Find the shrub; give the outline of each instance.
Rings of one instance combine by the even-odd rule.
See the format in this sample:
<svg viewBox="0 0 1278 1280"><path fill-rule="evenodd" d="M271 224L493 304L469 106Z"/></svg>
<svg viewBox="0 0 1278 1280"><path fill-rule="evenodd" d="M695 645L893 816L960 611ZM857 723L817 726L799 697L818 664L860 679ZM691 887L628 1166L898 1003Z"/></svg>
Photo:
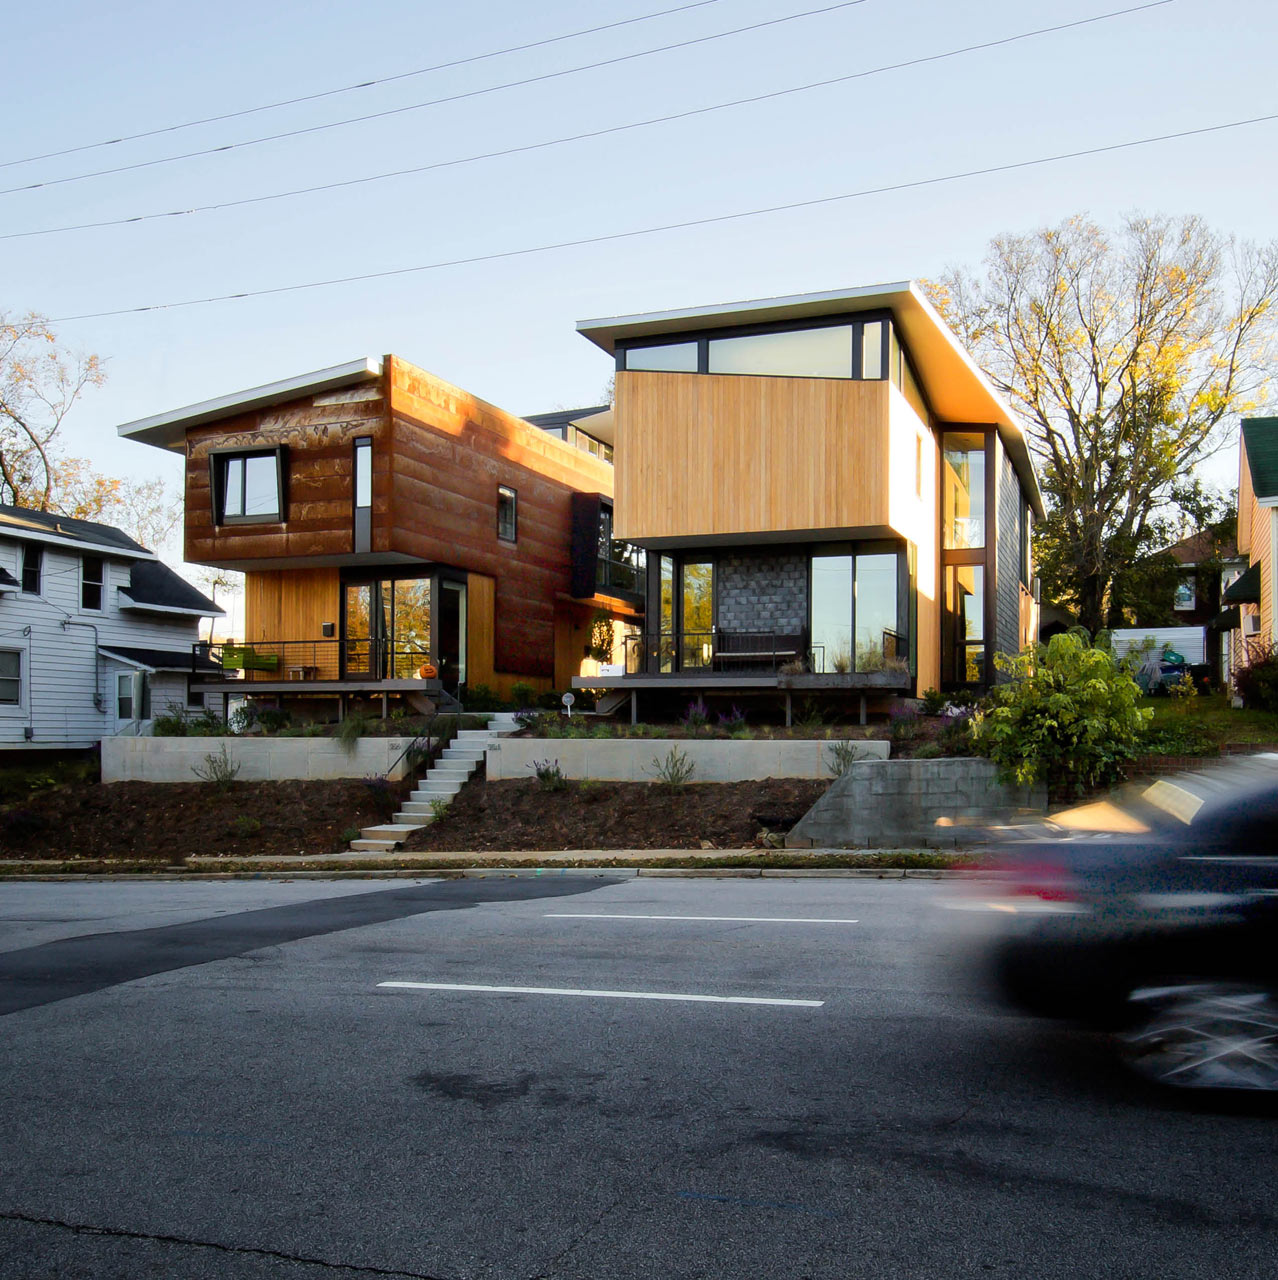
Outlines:
<svg viewBox="0 0 1278 1280"><path fill-rule="evenodd" d="M1188 700L1197 697L1198 691L1193 678L1188 671L1184 671L1177 680L1167 683L1166 688L1167 694L1183 707L1187 706Z"/></svg>
<svg viewBox="0 0 1278 1280"><path fill-rule="evenodd" d="M429 803L432 822L438 822L445 816L448 810L450 802L446 799L441 797L441 798L432 799Z"/></svg>
<svg viewBox="0 0 1278 1280"><path fill-rule="evenodd" d="M209 752L204 758L204 763L192 766L192 771L197 779L210 783L221 789L228 789L236 778L240 769L239 764L231 761L228 755L226 745L222 744L217 752Z"/></svg>
<svg viewBox="0 0 1278 1280"><path fill-rule="evenodd" d="M902 744L913 742L919 733L921 716L911 707L902 707L892 711L889 718L889 734L892 742Z"/></svg>
<svg viewBox="0 0 1278 1280"><path fill-rule="evenodd" d="M468 712L489 712L501 710L506 706L503 701L497 693L485 684L466 685L462 700Z"/></svg>
<svg viewBox="0 0 1278 1280"><path fill-rule="evenodd" d="M557 759L553 760L548 759L541 761L534 761L532 765L537 778L540 790L544 792L554 792L566 790L567 786L567 780Z"/></svg>
<svg viewBox="0 0 1278 1280"><path fill-rule="evenodd" d="M256 817L245 814L239 814L233 820L233 826L237 836L246 837L257 834L262 828L262 822Z"/></svg>
<svg viewBox="0 0 1278 1280"><path fill-rule="evenodd" d="M290 725L292 721L292 715L287 710L275 707L264 707L257 710L256 715L256 721L265 734L277 733Z"/></svg>
<svg viewBox="0 0 1278 1280"><path fill-rule="evenodd" d="M345 751L353 752L358 742L366 733L371 722L369 717L361 712L356 711L348 714L338 725L334 734L335 738Z"/></svg>
<svg viewBox="0 0 1278 1280"><path fill-rule="evenodd" d="M152 720L152 735L157 737L186 736L188 732L188 720L183 708L174 703L169 703L163 713L154 716Z"/></svg>
<svg viewBox="0 0 1278 1280"><path fill-rule="evenodd" d="M1252 641L1249 646L1249 661L1234 671L1234 685L1246 708L1278 712L1278 650L1269 645Z"/></svg>
<svg viewBox="0 0 1278 1280"><path fill-rule="evenodd" d="M732 734L746 727L746 713L734 703L728 713L718 713L717 720L719 727Z"/></svg>
<svg viewBox="0 0 1278 1280"><path fill-rule="evenodd" d="M703 698L700 696L688 705L685 715L681 718L680 722L690 734L696 736L709 725L709 710Z"/></svg>
<svg viewBox="0 0 1278 1280"><path fill-rule="evenodd" d="M398 809L398 799L393 785L385 775L372 774L364 776L362 780L368 796L376 810L382 815L388 817Z"/></svg>
<svg viewBox="0 0 1278 1280"><path fill-rule="evenodd" d="M913 750L912 755L914 759L931 759L943 757L944 752L938 741L923 742Z"/></svg>
<svg viewBox="0 0 1278 1280"><path fill-rule="evenodd" d="M794 719L793 726L803 734L814 737L825 725L825 714L820 705L812 699L806 697L801 703L798 714Z"/></svg>
<svg viewBox="0 0 1278 1280"><path fill-rule="evenodd" d="M1044 781L1056 790L1076 793L1084 787L1114 781L1140 748L1144 727L1153 712L1139 708L1140 688L1107 651L1090 646L1079 636L1067 632L1053 637L1047 646L1031 646L1016 656L995 654L996 667L1011 677L1010 682L994 688L973 718L973 742L998 765L1001 777L1023 784Z"/></svg>
<svg viewBox="0 0 1278 1280"><path fill-rule="evenodd" d="M934 717L942 714L948 703L946 696L934 688L929 688L922 694L922 713L927 716Z"/></svg>
<svg viewBox="0 0 1278 1280"><path fill-rule="evenodd" d="M833 742L830 746L827 763L831 776L836 778L846 774L858 756L858 749L853 743L847 740Z"/></svg>
<svg viewBox="0 0 1278 1280"><path fill-rule="evenodd" d="M512 685L511 694L517 708L531 708L534 696L534 688L525 682L517 682Z"/></svg>
<svg viewBox="0 0 1278 1280"><path fill-rule="evenodd" d="M975 755L975 747L972 737L972 712L967 709L962 709L951 715L947 712L948 720L935 740L942 754L947 757Z"/></svg>
<svg viewBox="0 0 1278 1280"><path fill-rule="evenodd" d="M356 826L351 826L344 829L340 838L343 843L349 844L362 836L362 829Z"/></svg>
<svg viewBox="0 0 1278 1280"><path fill-rule="evenodd" d="M671 747L664 758L654 757L652 763L655 777L662 784L671 788L681 787L691 779L696 768L686 754L675 747Z"/></svg>

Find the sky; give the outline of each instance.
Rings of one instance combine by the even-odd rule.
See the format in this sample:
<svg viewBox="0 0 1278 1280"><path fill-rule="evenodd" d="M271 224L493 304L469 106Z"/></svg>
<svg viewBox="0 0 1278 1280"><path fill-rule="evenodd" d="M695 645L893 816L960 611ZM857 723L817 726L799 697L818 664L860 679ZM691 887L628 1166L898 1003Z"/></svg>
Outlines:
<svg viewBox="0 0 1278 1280"><path fill-rule="evenodd" d="M465 4L316 0L225 0L215 7L153 2L69 0L7 8L5 74L0 83L0 311L50 316L63 342L106 360L107 385L87 392L64 426L66 449L112 475L180 477L178 459L117 436L118 424L360 357L393 352L519 415L600 402L612 361L574 331L577 320L935 276L952 265L978 265L991 238L1086 214L1112 227L1127 213L1200 214L1215 230L1262 242L1274 238L1276 120L1183 139L682 229L604 240L628 232L883 188L1278 113L1272 64L1278 9L1270 0L1175 0L1142 7L1120 0L858 0L712 0L671 13L681 0L472 0ZM459 264L320 288L140 312L139 308L441 263ZM426 165L433 170L239 207L146 218ZM711 112L699 109L837 78L843 82ZM1236 452L1226 451L1206 471L1216 485L1236 482ZM328 96L187 128L170 127L315 94ZM36 236L17 233L138 217L144 221ZM1008 43L1010 36L1127 10L1118 16ZM580 239L597 242L532 254L519 251ZM620 126L693 111L698 114L632 129ZM355 116L386 112L381 119L317 128ZM94 145L164 128L158 136Z"/></svg>

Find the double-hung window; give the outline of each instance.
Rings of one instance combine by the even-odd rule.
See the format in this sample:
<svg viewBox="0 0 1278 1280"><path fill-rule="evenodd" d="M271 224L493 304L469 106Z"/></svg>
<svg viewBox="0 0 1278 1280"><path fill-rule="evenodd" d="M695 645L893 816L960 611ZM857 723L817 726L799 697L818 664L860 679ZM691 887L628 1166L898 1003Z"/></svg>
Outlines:
<svg viewBox="0 0 1278 1280"><path fill-rule="evenodd" d="M22 650L4 649L0 651L0 705L17 706L21 704L21 674Z"/></svg>
<svg viewBox="0 0 1278 1280"><path fill-rule="evenodd" d="M27 594L39 594L41 590L43 549L38 545L25 542L22 546L21 581L21 591Z"/></svg>
<svg viewBox="0 0 1278 1280"><path fill-rule="evenodd" d="M82 557L81 566L81 609L87 611L100 612L103 607L105 576L105 563L101 557L87 555Z"/></svg>
<svg viewBox="0 0 1278 1280"><path fill-rule="evenodd" d="M284 452L282 448L266 450L212 454L212 480L216 522L220 524L282 521L284 517Z"/></svg>

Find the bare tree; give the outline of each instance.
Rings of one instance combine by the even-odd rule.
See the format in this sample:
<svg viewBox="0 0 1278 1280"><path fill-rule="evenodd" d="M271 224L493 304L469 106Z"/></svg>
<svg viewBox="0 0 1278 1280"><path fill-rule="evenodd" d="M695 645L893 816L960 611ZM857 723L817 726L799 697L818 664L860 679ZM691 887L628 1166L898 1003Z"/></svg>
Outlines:
<svg viewBox="0 0 1278 1280"><path fill-rule="evenodd" d="M998 388L1027 420L1050 511L1035 546L1049 597L1075 607L1083 624L1093 630L1116 620L1122 603L1114 594L1115 578L1136 558L1154 549L1194 467L1225 443L1227 420L1262 404L1275 351L1278 245L1262 248L1213 233L1199 219L1132 215L1113 236L1081 215L1028 234L999 236L992 242L981 275L957 268L928 285L932 299Z"/></svg>
<svg viewBox="0 0 1278 1280"><path fill-rule="evenodd" d="M74 354L62 347L44 319L34 314L15 319L0 313L0 502L49 511L56 485L57 435L67 413L87 386L102 384L104 377L98 356Z"/></svg>

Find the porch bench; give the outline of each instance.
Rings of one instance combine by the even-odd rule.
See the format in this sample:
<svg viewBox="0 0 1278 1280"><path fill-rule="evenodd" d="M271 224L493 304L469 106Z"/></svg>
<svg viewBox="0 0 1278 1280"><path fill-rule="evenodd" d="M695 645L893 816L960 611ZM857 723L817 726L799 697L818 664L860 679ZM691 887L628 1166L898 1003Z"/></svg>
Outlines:
<svg viewBox="0 0 1278 1280"><path fill-rule="evenodd" d="M228 646L223 647L221 655L221 664L224 670L256 670L274 672L279 668L279 656L271 654L258 654L249 646Z"/></svg>
<svg viewBox="0 0 1278 1280"><path fill-rule="evenodd" d="M719 632L716 638L714 660L717 665L760 663L778 663L800 659L806 654L805 637L801 634L779 634L775 636L773 646L768 648L760 647L760 642L765 638L757 634L725 632Z"/></svg>

